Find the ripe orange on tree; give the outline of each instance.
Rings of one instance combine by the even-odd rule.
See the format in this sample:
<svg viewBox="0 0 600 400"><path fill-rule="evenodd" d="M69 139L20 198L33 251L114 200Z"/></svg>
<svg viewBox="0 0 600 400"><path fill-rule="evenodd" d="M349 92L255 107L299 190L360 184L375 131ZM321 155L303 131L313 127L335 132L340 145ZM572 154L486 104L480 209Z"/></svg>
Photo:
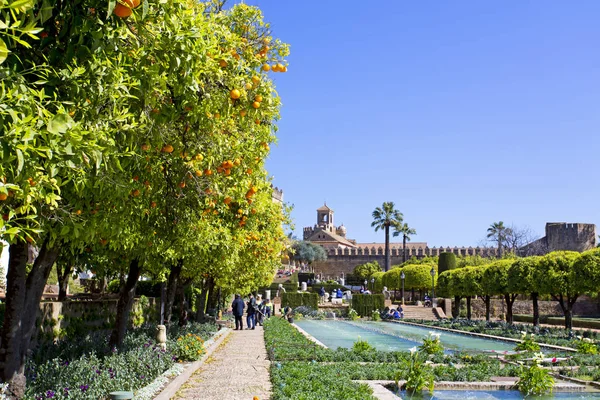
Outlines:
<svg viewBox="0 0 600 400"><path fill-rule="evenodd" d="M248 83L245 84L245 88L248 90L251 90L253 86L252 85L252 84L248 82Z"/></svg>
<svg viewBox="0 0 600 400"><path fill-rule="evenodd" d="M185 181L181 181L178 186L181 188L185 188L186 186L186 185Z"/></svg>
<svg viewBox="0 0 600 400"><path fill-rule="evenodd" d="M144 144L142 144L141 148L143 151L147 151L150 150L150 145L146 143Z"/></svg>
<svg viewBox="0 0 600 400"><path fill-rule="evenodd" d="M167 153L172 153L174 150L173 146L169 144L168 144L164 146L163 146L161 150L162 152Z"/></svg>
<svg viewBox="0 0 600 400"><path fill-rule="evenodd" d="M228 65L226 60L221 59L219 62L219 65L223 68L227 67L227 65Z"/></svg>
<svg viewBox="0 0 600 400"><path fill-rule="evenodd" d="M230 97L233 99L239 99L241 95L240 91L238 89L234 89L230 91Z"/></svg>
<svg viewBox="0 0 600 400"><path fill-rule="evenodd" d="M260 81L261 80L259 76L258 75L254 75L252 78L252 82L255 84L258 84Z"/></svg>
<svg viewBox="0 0 600 400"><path fill-rule="evenodd" d="M271 70L271 66L269 64L265 64L262 66L262 70L266 72L270 71Z"/></svg>
<svg viewBox="0 0 600 400"><path fill-rule="evenodd" d="M252 107L256 109L258 109L260 106L260 102L256 101L255 100L252 104Z"/></svg>
<svg viewBox="0 0 600 400"><path fill-rule="evenodd" d="M203 175L203 172L200 170L196 170L195 173L196 176L199 177Z"/></svg>
<svg viewBox="0 0 600 400"><path fill-rule="evenodd" d="M240 114L241 117L245 117L247 113L247 111L245 110L241 110L239 114Z"/></svg>
<svg viewBox="0 0 600 400"><path fill-rule="evenodd" d="M263 101L263 97L260 95L256 95L254 99L257 102L261 102Z"/></svg>
<svg viewBox="0 0 600 400"><path fill-rule="evenodd" d="M8 194L6 193L0 193L0 201L4 201L8 198Z"/></svg>

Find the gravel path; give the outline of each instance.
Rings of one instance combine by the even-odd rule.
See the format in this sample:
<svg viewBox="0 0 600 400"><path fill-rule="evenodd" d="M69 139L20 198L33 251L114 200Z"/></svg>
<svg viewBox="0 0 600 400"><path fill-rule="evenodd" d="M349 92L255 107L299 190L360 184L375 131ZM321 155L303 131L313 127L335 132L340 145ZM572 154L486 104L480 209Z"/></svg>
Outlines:
<svg viewBox="0 0 600 400"><path fill-rule="evenodd" d="M229 336L198 371L184 384L176 395L177 399L228 400L252 400L255 395L261 400L269 400L271 392L271 385L269 377L269 363L265 346L263 327L257 326L255 330L233 331Z"/></svg>

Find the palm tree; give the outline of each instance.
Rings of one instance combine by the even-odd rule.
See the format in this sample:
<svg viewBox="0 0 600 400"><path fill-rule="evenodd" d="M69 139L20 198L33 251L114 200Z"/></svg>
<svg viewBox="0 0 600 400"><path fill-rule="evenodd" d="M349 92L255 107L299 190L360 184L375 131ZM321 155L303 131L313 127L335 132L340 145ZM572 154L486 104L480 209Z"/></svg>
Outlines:
<svg viewBox="0 0 600 400"><path fill-rule="evenodd" d="M384 202L382 207L378 207L372 212L373 221L370 226L374 227L376 232L382 228L385 232L385 271L388 272L390 265L389 235L390 226L397 229L403 221L403 214L394 208L394 202Z"/></svg>
<svg viewBox="0 0 600 400"><path fill-rule="evenodd" d="M410 235L414 235L417 233L415 229L408 226L407 223L403 223L395 227L395 232L394 230L393 235L394 237L399 236L401 233L403 237L403 263L407 262L406 261L406 242L411 240L410 239Z"/></svg>
<svg viewBox="0 0 600 400"><path fill-rule="evenodd" d="M487 238L497 242L498 248L498 256L502 258L503 248L503 244L509 229L504 224L502 220L498 222L494 222L487 230L488 234L487 233Z"/></svg>

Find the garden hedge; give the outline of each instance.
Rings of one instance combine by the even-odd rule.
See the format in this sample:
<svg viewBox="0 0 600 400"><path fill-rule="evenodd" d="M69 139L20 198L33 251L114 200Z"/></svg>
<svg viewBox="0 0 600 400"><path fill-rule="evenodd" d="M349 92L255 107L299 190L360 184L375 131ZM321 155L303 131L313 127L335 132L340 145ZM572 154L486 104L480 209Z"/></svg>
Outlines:
<svg viewBox="0 0 600 400"><path fill-rule="evenodd" d="M440 253L438 261L438 274L440 274L445 271L455 269L457 265L456 255L454 253L448 252L443 252L445 253Z"/></svg>
<svg viewBox="0 0 600 400"><path fill-rule="evenodd" d="M356 294L352 296L352 307L360 316L365 317L365 316L370 317L374 310L383 310L385 306L384 294Z"/></svg>
<svg viewBox="0 0 600 400"><path fill-rule="evenodd" d="M291 308L295 308L301 306L305 306L314 309L318 309L318 301L319 297L317 293L303 292L291 293L285 292L287 293L283 293L282 298L281 307L285 307L290 306Z"/></svg>
<svg viewBox="0 0 600 400"><path fill-rule="evenodd" d="M594 329L600 329L600 320L596 320L584 318L573 318L573 327L581 328ZM562 326L564 326L564 317L560 317L540 316L540 323L544 324ZM519 322L526 322L533 323L533 315L514 315L512 320Z"/></svg>

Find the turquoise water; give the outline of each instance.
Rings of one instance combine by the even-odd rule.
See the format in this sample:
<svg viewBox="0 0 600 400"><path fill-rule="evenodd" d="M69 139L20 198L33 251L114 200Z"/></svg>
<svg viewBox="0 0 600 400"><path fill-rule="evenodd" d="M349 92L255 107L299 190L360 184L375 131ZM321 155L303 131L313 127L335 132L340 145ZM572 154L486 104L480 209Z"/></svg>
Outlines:
<svg viewBox="0 0 600 400"><path fill-rule="evenodd" d="M331 349L340 347L351 348L356 340L360 338L367 341L378 350L387 351L407 350L422 343L422 338L428 335L432 329L386 322L363 322L332 320L300 320L295 323ZM505 351L514 349L514 344L488 339L477 338L438 330L437 332L441 332L440 340L445 349L458 350L488 350Z"/></svg>
<svg viewBox="0 0 600 400"><path fill-rule="evenodd" d="M398 396L404 399L412 399L443 400L509 400L524 399L523 395L517 391L471 391L449 390L441 390L439 391L434 391L433 396L426 394L418 396L412 396L402 393ZM558 399L567 400L577 400L600 399L600 393L554 393L553 395L537 397L530 397L536 400Z"/></svg>

